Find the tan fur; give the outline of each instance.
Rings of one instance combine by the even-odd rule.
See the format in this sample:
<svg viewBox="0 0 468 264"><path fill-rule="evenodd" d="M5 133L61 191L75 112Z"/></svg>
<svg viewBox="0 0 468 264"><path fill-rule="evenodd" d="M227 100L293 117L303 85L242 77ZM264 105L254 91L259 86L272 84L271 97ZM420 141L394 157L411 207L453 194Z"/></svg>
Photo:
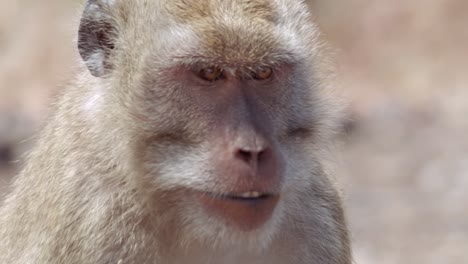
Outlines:
<svg viewBox="0 0 468 264"><path fill-rule="evenodd" d="M209 20L218 17L223 14L223 9L230 8L231 15L238 15L245 16L251 19L272 21L275 19L276 15L269 1L265 0L261 1L250 1L248 0L232 2L212 0L209 0L200 5L200 2L188 0L189 1L177 1L167 4L167 7L170 13L180 21L187 23L191 23L202 20Z"/></svg>
<svg viewBox="0 0 468 264"><path fill-rule="evenodd" d="M86 53L95 46L80 47L88 66L78 77L76 83L65 90L37 145L28 158L27 165L15 181L13 190L0 210L0 263L17 264L108 263L169 264L236 263L351 264L349 240L340 195L327 171L327 162L331 159L337 115L335 106L326 94L322 72L323 57L318 33L304 4L299 0L232 0L102 1L102 13L97 17L112 26L108 38L115 37L115 49L107 42L104 49ZM212 144L226 131L227 135L249 135L252 126L268 137L284 161L284 174L279 202L270 221L258 229L243 232L230 227L205 213L196 202L194 190L217 190L230 188L230 179L214 172ZM270 66L280 72L268 86L258 87L242 80L245 95L225 86L202 88L192 85L187 69L195 65L224 67L241 76L260 65ZM261 102L254 108L242 99L246 94ZM81 26L97 22L86 18Z"/></svg>

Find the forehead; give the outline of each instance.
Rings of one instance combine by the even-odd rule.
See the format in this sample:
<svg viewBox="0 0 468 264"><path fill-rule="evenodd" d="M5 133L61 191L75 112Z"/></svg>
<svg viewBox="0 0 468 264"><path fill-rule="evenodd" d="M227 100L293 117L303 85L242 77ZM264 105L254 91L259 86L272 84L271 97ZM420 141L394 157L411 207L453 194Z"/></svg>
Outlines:
<svg viewBox="0 0 468 264"><path fill-rule="evenodd" d="M174 0L168 2L167 6L171 13L181 21L189 23L206 19L215 19L220 16L227 16L236 17L234 16L253 19L260 19L268 21L274 21L276 16L275 11L272 5L272 0L206 0L201 1L199 0Z"/></svg>
<svg viewBox="0 0 468 264"><path fill-rule="evenodd" d="M176 22L188 26L196 38L197 48L195 56L200 60L214 60L234 64L256 64L260 62L268 64L280 59L288 53L281 44L275 31L277 24L278 13L273 0L233 0L229 1L223 0L174 0L167 3L167 9Z"/></svg>

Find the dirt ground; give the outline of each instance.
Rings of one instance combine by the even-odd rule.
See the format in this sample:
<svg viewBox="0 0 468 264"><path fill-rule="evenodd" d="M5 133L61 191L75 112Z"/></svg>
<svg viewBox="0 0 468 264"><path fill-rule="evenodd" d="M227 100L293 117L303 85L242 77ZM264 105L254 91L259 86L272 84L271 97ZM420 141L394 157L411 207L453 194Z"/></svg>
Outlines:
<svg viewBox="0 0 468 264"><path fill-rule="evenodd" d="M350 101L353 120L349 134L344 139L342 160L337 169L343 187L353 239L355 262L361 264L457 264L468 263L468 29L468 2L463 0L404 1L366 0L333 1L321 0L310 0L325 36L336 50L341 87L337 87ZM76 19L81 1L63 0L0 0L0 195L7 190L7 184L21 162L13 162L34 143L28 139L41 126L53 96L70 79L77 57L73 42Z"/></svg>

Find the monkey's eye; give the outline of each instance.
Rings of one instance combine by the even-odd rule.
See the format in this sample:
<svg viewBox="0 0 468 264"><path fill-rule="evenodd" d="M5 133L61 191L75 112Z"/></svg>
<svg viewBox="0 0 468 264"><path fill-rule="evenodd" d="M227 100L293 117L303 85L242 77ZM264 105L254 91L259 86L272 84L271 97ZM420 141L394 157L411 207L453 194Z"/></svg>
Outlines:
<svg viewBox="0 0 468 264"><path fill-rule="evenodd" d="M270 67L260 67L252 73L252 77L256 80L261 80L259 81L270 79L273 74L273 69Z"/></svg>
<svg viewBox="0 0 468 264"><path fill-rule="evenodd" d="M223 78L223 72L221 68L213 66L214 67L205 68L201 69L198 74L198 76L202 79L207 81L212 82L216 81L222 78Z"/></svg>

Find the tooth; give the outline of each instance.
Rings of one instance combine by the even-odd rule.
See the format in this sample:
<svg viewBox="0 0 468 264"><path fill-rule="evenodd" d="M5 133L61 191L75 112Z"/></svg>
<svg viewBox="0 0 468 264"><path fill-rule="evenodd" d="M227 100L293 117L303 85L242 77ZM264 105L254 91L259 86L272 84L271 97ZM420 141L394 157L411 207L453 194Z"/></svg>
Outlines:
<svg viewBox="0 0 468 264"><path fill-rule="evenodd" d="M241 196L243 198L251 198L251 193L247 192L246 193L242 193Z"/></svg>
<svg viewBox="0 0 468 264"><path fill-rule="evenodd" d="M240 197L245 198L259 198L261 196L259 192L253 191L255 192L247 192L240 194Z"/></svg>

